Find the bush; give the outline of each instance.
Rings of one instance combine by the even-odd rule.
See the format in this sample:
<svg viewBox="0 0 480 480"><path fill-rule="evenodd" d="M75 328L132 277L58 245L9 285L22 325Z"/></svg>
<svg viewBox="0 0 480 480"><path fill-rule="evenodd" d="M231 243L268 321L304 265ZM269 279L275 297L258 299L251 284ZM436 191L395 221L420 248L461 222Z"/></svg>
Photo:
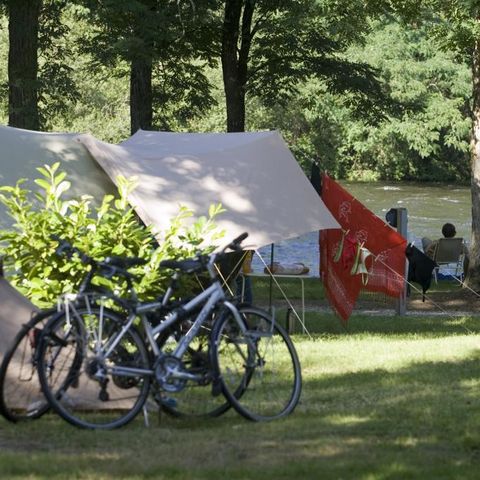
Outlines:
<svg viewBox="0 0 480 480"><path fill-rule="evenodd" d="M51 306L60 294L76 291L86 268L78 257L68 258L56 256L55 251L58 244L50 237L54 234L66 240L93 258L100 260L110 255L136 256L147 260L147 264L136 269L139 279L135 286L140 297L146 299L154 298L164 291L171 273L157 267L163 259L176 259L192 257L200 248L212 251L216 240L223 236L214 223L215 217L223 211L221 205L211 205L207 217L201 217L187 227L186 220L194 214L190 209L181 206L177 216L172 219L169 229L163 233L161 242L157 242L150 227L145 227L128 204L127 197L135 187L135 181L119 177L117 182L120 196L105 195L99 207L94 205L90 196L83 196L79 199L63 199L70 186L65 173L59 171L59 162L51 166L38 167L41 177L34 181L41 189L35 193L21 187L24 180L20 180L14 187L8 186L0 187L0 200L7 208L8 213L14 220L14 225L9 229L0 230L0 254L4 256L5 271L11 283L39 307ZM97 283L110 283L103 279L97 279ZM115 285L121 292L125 285Z"/></svg>

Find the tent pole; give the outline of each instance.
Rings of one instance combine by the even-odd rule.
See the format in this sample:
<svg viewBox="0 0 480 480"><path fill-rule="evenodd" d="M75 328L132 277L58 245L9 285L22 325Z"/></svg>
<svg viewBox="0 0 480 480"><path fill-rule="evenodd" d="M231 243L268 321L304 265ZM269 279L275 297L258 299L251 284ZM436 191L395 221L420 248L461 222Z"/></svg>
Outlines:
<svg viewBox="0 0 480 480"><path fill-rule="evenodd" d="M269 291L269 313L272 314L273 294L273 279L271 275L270 274ZM269 269L270 267L270 272L273 272L274 252L274 243L271 244L270 259L270 264Z"/></svg>

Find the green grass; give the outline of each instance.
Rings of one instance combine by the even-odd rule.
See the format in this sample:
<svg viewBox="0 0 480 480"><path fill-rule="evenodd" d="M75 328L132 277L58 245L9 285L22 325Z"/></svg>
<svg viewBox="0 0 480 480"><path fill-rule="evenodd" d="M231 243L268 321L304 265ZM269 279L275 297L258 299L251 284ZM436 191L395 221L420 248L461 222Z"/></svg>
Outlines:
<svg viewBox="0 0 480 480"><path fill-rule="evenodd" d="M288 418L266 424L254 424L231 412L219 419L188 421L152 416L150 428L145 428L141 417L128 426L116 431L102 432L83 431L68 425L53 415L31 423L12 425L0 420L0 478L5 479L208 479L360 479L364 480L423 479L478 479L480 464L480 324L479 318L399 317L353 316L346 329L332 316L309 313L311 323L317 323L320 332L311 340L297 334L294 339L301 359L304 383L301 401L295 412Z"/></svg>
<svg viewBox="0 0 480 480"><path fill-rule="evenodd" d="M284 296L275 283L268 278L256 277L252 277L254 302L264 302L269 300L270 296L270 284L272 284L272 300L283 300ZM325 298L322 284L318 278L304 277L305 295L305 299L309 299L317 301L321 301ZM289 299L301 299L301 294L300 282L299 280L284 278L277 278L276 280Z"/></svg>

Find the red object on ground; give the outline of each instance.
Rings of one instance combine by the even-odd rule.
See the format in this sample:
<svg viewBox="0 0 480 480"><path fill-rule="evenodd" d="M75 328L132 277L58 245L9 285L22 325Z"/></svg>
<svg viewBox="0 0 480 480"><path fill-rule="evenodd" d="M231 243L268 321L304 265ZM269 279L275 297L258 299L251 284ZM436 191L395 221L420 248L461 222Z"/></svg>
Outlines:
<svg viewBox="0 0 480 480"><path fill-rule="evenodd" d="M330 304L343 320L347 321L353 309L361 288L375 292L381 292L389 296L399 298L404 288L405 266L406 262L405 251L407 241L399 234L351 195L341 186L324 173L322 179L322 198L327 207L343 228L339 229L324 230L320 231L320 275ZM362 275L351 273L357 252L362 245L372 254L364 261L368 271L362 283ZM341 255L337 254L340 247Z"/></svg>

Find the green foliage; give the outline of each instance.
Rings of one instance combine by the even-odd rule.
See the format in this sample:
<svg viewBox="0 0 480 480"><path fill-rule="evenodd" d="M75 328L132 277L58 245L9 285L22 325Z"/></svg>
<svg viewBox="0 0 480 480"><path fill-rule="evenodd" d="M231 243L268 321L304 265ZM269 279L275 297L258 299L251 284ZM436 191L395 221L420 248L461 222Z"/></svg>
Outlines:
<svg viewBox="0 0 480 480"><path fill-rule="evenodd" d="M39 71L38 75L39 85L38 98L39 106L40 122L43 128L51 127L51 119L57 115L62 117L67 111L69 102L75 102L80 96L73 75L71 64L73 53L71 43L64 41L69 32L69 27L64 18L64 13L68 3L64 0L43 0L39 21Z"/></svg>
<svg viewBox="0 0 480 480"><path fill-rule="evenodd" d="M297 158L307 167L312 160L338 178L359 179L429 180L465 182L469 176L468 143L470 120L468 113L470 90L470 73L466 65L456 63L452 54L440 51L428 37L425 29L406 27L392 20L383 19L372 24L372 31L365 39L365 45L349 48L347 55L353 61L365 59L375 68L383 82L388 84L394 103L375 124L358 113L358 109L351 103L348 95L339 95L329 91L325 82L312 79L297 88L299 93L284 107L278 105L269 109L258 109L258 105L250 109L250 127L255 128L279 128L287 139Z"/></svg>
<svg viewBox="0 0 480 480"><path fill-rule="evenodd" d="M315 161L337 178L360 179L430 180L467 182L469 177L468 141L470 125L471 77L469 67L472 41L476 31L474 2L353 0L349 2L337 0L260 0L255 3L254 41L251 47L247 97L247 129L279 129L305 170ZM142 53L129 22L141 17L150 3L146 0L94 1L69 2L64 9L62 0L48 0L49 20L43 28L46 52L41 52L42 65L47 66L47 55L68 67L62 81L56 70L51 72L51 80L58 79L66 91L45 78L41 101L45 124L50 130L88 132L103 140L116 143L126 138L130 131L129 104L129 54ZM178 2L166 0L155 4L165 8L137 24L151 26L147 33L155 37L154 90L154 123L157 128L178 131L225 131L226 115L221 70L214 64L219 52L221 14L220 3L213 1ZM0 123L7 123L7 76L8 30L5 16L0 26ZM401 24L395 17L378 15L393 10L416 22ZM384 102L383 91L388 91L393 102ZM379 82L372 85L364 78L371 75ZM420 5L431 10L418 15ZM81 45L87 44L89 54Z"/></svg>
<svg viewBox="0 0 480 480"><path fill-rule="evenodd" d="M215 18L215 2L199 0L194 3L169 0L158 2L147 0L109 0L102 2L84 0L77 2L84 7L76 7L74 13L76 19L89 24L87 34L78 39L81 51L88 54L93 68L107 67L116 71L117 75L129 75L129 70L124 68L125 62L128 66L134 59L141 59L152 65L153 89L154 125L158 128L170 130L178 127L179 122L185 119L194 118L205 111L215 101L210 94L210 83L204 73L204 66L215 63L215 45L220 39L213 34L212 25ZM120 62L123 68L116 68Z"/></svg>
<svg viewBox="0 0 480 480"><path fill-rule="evenodd" d="M36 304L43 307L52 305L60 294L75 291L85 272L85 267L77 256L70 259L56 256L57 242L51 239L52 233L66 240L95 259L102 259L110 255L137 256L149 262L136 270L140 277L135 287L142 298L153 298L163 293L169 278L170 272L157 268L163 259L187 258L195 254L200 248L210 250L223 233L218 230L214 222L216 216L224 211L220 205L211 205L207 217L203 216L189 226L185 224L194 212L182 206L177 216L172 219L169 229L162 233L161 241L157 243L152 234L152 230L142 225L127 200L128 196L135 187L134 181L121 177L117 179L119 196L106 195L99 206L94 206L90 197L67 200L63 198L70 186L64 172L59 171L59 162L51 166L46 165L38 169L42 177L35 180L40 190L35 193L22 188L22 180L15 186L0 186L0 201L4 204L15 223L11 229L0 231L0 253L5 256L5 266L11 282ZM127 286L114 284L120 291Z"/></svg>

